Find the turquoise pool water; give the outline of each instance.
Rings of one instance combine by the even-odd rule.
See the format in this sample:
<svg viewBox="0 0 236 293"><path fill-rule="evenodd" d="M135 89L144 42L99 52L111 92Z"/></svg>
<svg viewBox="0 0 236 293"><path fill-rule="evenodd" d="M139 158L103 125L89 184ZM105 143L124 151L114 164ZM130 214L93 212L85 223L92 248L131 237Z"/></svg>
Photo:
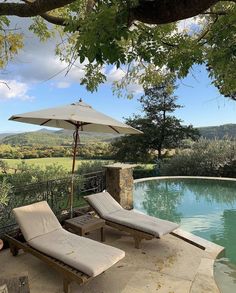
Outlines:
<svg viewBox="0 0 236 293"><path fill-rule="evenodd" d="M225 247L225 256L218 259L215 264L215 277L218 285L223 293L229 293L236 292L236 181L209 179L185 178L179 179L171 178L169 179L156 179L138 182L135 183L134 194L134 208L144 213L152 216L170 220L179 223L182 229L187 231Z"/></svg>

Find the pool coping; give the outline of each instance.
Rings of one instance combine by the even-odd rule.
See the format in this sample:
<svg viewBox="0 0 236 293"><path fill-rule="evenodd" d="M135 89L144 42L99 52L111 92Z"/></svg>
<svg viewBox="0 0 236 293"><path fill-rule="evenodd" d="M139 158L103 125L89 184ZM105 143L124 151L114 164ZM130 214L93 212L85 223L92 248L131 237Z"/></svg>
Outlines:
<svg viewBox="0 0 236 293"><path fill-rule="evenodd" d="M134 182L135 183L144 181L148 181L156 179L202 179L215 180L230 181L236 181L236 178L226 177L220 177L196 176L154 176L156 177L151 177L135 179Z"/></svg>
<svg viewBox="0 0 236 293"><path fill-rule="evenodd" d="M216 258L220 255L224 253L225 249L224 247L216 244L203 238L202 238L191 233L178 228L171 233L172 235L185 241L191 244L192 245L196 246L200 249L204 250L205 252L204 256L201 258L200 263L198 268L190 290L189 293L194 292L195 292L195 288L193 291L192 289L195 285L199 283L199 280L204 279L211 279L214 283L217 291L220 292L220 290L216 281L214 277L214 265Z"/></svg>
<svg viewBox="0 0 236 293"><path fill-rule="evenodd" d="M190 290L190 293L196 289L192 290L194 283L198 283L202 276L213 280L219 293L220 290L214 277L214 263L218 256L224 253L225 249L224 247L216 244L212 242L188 232L179 228L170 233L174 236L181 239L186 242L190 243L192 245L196 246L200 249L204 250L207 253L200 259L200 264L197 271ZM159 179L209 179L209 180L213 179L229 181L236 181L236 178L215 177L193 176L161 176L157 177L150 177L138 179L134 179L134 183Z"/></svg>

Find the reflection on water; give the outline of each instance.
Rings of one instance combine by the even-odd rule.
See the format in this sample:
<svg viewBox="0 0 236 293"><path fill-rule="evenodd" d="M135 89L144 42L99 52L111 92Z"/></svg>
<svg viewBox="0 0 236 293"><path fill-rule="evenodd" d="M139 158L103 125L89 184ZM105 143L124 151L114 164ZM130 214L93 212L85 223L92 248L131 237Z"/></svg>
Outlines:
<svg viewBox="0 0 236 293"><path fill-rule="evenodd" d="M169 184L166 182L162 182L160 183L156 181L152 180L153 181L149 181L147 185L142 182L135 185L135 197L134 204L136 208L150 215L161 218L170 220L176 222L180 222L181 218L181 214L176 210L176 206L177 206L181 203L181 199L183 195L181 191L177 187L175 184ZM140 201L138 197L141 194ZM158 189L158 192L155 191Z"/></svg>
<svg viewBox="0 0 236 293"><path fill-rule="evenodd" d="M226 293L231 292L236 292L236 196L236 181L230 181L202 179L163 179L161 180L153 180L136 183L134 193L134 208L152 216L170 220L179 223L183 229L225 247L226 249L226 258L217 260L216 265L215 274L222 291ZM227 279L227 287L225 283Z"/></svg>

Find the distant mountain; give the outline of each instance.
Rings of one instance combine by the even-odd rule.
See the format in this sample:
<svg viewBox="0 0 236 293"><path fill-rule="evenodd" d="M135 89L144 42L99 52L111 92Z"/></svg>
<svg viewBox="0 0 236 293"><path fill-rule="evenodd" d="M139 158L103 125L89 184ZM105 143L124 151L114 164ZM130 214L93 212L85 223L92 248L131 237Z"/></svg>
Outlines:
<svg viewBox="0 0 236 293"><path fill-rule="evenodd" d="M116 138L120 136L121 135L105 133L86 132L80 132L80 139L82 143L98 141L109 142ZM56 134L63 135L71 137L73 137L73 131L69 130L59 130L55 132Z"/></svg>
<svg viewBox="0 0 236 293"><path fill-rule="evenodd" d="M72 142L72 137L69 138L68 136L60 135L53 133L41 132L35 131L37 132L29 132L12 135L3 138L1 141L2 144L7 144L16 146L19 145L26 145L30 146L37 145L54 146L63 145L70 145Z"/></svg>
<svg viewBox="0 0 236 293"><path fill-rule="evenodd" d="M71 146L73 142L73 131L67 130L52 130L43 128L37 131L21 133L0 133L0 144L6 144L19 146L21 145L36 146L34 145L53 146ZM236 124L226 124L221 126L199 127L198 129L202 137L209 139L221 139L225 137L236 139ZM102 141L103 142L110 142L120 136L115 134L111 134L89 133L84 132L80 134L80 140L83 144Z"/></svg>
<svg viewBox="0 0 236 293"><path fill-rule="evenodd" d="M16 134L14 133L0 133L0 142L2 138L3 140L3 138L8 136L11 135Z"/></svg>
<svg viewBox="0 0 236 293"><path fill-rule="evenodd" d="M45 129L40 129L40 130L32 132L19 133L15 134L7 134L0 138L0 143L7 144L15 146L24 145L32 146L36 145L53 146L61 146L72 145L73 141L73 131L67 130L61 130L57 131ZM109 142L118 137L116 134L107 134L89 133L83 132L85 133L80 133L80 139L81 143L88 143L101 141L105 142Z"/></svg>
<svg viewBox="0 0 236 293"><path fill-rule="evenodd" d="M56 131L54 130L44 128L41 129L34 132L48 133L53 133Z"/></svg>
<svg viewBox="0 0 236 293"><path fill-rule="evenodd" d="M209 139L222 139L226 137L233 139L236 139L236 124L224 124L226 125L216 126L202 127L198 128L199 131L202 137Z"/></svg>

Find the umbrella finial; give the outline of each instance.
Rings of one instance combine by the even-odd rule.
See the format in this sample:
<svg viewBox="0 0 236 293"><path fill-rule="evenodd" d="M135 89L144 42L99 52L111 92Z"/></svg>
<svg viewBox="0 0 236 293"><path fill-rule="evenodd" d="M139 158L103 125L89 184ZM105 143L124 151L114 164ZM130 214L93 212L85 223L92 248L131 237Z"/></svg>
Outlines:
<svg viewBox="0 0 236 293"><path fill-rule="evenodd" d="M81 97L79 100L79 102L83 102Z"/></svg>

